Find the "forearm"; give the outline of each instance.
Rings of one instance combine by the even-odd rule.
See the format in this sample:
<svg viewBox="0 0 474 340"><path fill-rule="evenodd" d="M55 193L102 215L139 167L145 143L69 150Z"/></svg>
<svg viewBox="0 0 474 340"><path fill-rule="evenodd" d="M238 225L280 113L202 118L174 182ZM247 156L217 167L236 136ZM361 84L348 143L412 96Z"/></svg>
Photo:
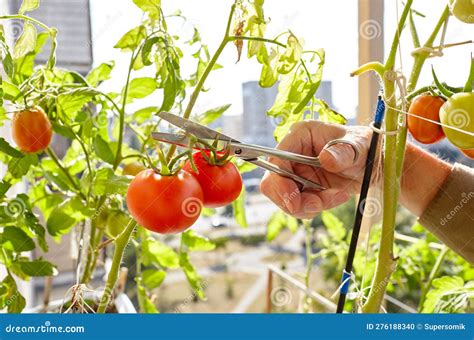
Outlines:
<svg viewBox="0 0 474 340"><path fill-rule="evenodd" d="M407 147L401 181L401 191L400 202L408 209L417 216L421 216L427 207L436 195L450 173L452 169L452 165L414 145L409 143Z"/></svg>

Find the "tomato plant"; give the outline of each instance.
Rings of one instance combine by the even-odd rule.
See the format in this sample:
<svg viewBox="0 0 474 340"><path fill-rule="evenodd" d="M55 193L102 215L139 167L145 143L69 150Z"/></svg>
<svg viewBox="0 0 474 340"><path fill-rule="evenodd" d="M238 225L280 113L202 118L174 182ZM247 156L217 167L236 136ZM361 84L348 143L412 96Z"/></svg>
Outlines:
<svg viewBox="0 0 474 340"><path fill-rule="evenodd" d="M407 119L407 123L408 129L412 135L419 143L430 144L440 141L445 136L441 126L431 122L423 120L410 114ZM413 100L411 104L408 112L417 116L439 122L439 113L441 106L446 102L440 97L429 95L421 95Z"/></svg>
<svg viewBox="0 0 474 340"><path fill-rule="evenodd" d="M210 153L204 154L200 152L193 153L193 160L197 171L194 170L189 161L184 165L184 169L192 173L202 187L203 195L203 200L204 206L212 208L228 205L238 198L242 190L242 178L236 166L227 159L219 159L217 155L210 159Z"/></svg>
<svg viewBox="0 0 474 340"><path fill-rule="evenodd" d="M196 221L200 214L203 200L203 193L199 182L188 172L182 171L177 174L169 175L163 175L157 174L154 170L150 169L141 172L132 180L128 188L126 199L128 209L137 222L144 227L152 231L164 234L171 233L179 233L190 227Z"/></svg>
<svg viewBox="0 0 474 340"><path fill-rule="evenodd" d="M468 0L450 0L450 5L452 14L458 19L466 23L473 24L474 22L474 4L472 1Z"/></svg>

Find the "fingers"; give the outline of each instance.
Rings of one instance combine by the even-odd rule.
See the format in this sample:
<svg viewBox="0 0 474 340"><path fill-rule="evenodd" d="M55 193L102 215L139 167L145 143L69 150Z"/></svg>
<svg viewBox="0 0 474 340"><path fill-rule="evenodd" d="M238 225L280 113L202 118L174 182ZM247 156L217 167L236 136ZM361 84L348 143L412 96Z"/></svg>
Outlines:
<svg viewBox="0 0 474 340"><path fill-rule="evenodd" d="M323 148L319 155L319 159L323 169L333 173L339 173L346 174L350 176L356 176L360 175L362 169L363 169L370 144L370 139L371 133L370 129L363 127L357 127L350 130L348 130L346 134L342 139L350 141L354 145L342 143L337 143ZM356 158L356 152L358 157Z"/></svg>
<svg viewBox="0 0 474 340"><path fill-rule="evenodd" d="M305 219L312 218L323 210L330 209L344 203L349 199L350 195L346 190L336 189L329 189L319 192L301 192L294 181L275 174L266 173L260 185L261 192L271 200L285 212L297 218Z"/></svg>

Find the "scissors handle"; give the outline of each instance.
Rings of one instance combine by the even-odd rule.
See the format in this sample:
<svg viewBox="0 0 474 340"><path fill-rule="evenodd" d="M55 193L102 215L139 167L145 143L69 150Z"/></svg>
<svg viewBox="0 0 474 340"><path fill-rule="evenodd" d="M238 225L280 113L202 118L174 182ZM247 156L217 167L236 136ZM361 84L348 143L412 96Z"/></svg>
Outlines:
<svg viewBox="0 0 474 340"><path fill-rule="evenodd" d="M320 167L321 165L318 157L313 157L299 154L291 152L252 144L236 143L231 143L231 145L235 154L243 158L252 158L262 156L273 156L281 159L308 165L316 167ZM243 156L238 154L243 152Z"/></svg>
<svg viewBox="0 0 474 340"><path fill-rule="evenodd" d="M302 191L306 189L321 191L326 190L326 188L319 184L297 175L289 171L283 169L267 161L260 159L253 159L248 161L264 169L277 174L281 176L289 178L300 184L300 190Z"/></svg>

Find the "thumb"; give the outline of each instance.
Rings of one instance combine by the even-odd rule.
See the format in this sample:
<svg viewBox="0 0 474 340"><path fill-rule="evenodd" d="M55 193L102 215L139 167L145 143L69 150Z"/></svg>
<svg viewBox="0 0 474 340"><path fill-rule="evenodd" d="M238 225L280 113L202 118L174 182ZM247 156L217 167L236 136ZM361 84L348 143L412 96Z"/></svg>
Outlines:
<svg viewBox="0 0 474 340"><path fill-rule="evenodd" d="M333 173L338 173L343 171L354 166L354 159L356 155L354 149L351 145L343 143L338 143L333 145L326 147L320 152L319 157L320 162L323 169Z"/></svg>

